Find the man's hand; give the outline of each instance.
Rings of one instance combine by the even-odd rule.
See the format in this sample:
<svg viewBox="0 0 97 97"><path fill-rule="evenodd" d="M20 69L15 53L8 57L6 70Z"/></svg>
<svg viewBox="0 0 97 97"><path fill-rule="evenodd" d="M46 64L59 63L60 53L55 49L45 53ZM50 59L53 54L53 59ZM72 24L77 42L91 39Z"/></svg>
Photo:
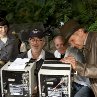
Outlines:
<svg viewBox="0 0 97 97"><path fill-rule="evenodd" d="M77 63L75 59L72 55L68 55L70 56L64 58L60 60L62 63L67 63L71 64L73 69L75 70L76 68Z"/></svg>

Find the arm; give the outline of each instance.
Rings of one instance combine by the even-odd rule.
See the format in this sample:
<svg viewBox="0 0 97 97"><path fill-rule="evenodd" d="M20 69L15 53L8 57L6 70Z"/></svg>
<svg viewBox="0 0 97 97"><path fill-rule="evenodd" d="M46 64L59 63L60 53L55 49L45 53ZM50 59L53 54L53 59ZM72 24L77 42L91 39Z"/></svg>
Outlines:
<svg viewBox="0 0 97 97"><path fill-rule="evenodd" d="M84 64L80 64L82 63L77 62L77 66L76 69L78 72L80 74L87 77L92 78L97 78L97 33L91 35L90 33L90 39L88 39L87 46L88 49L87 50L85 53L86 57L86 63Z"/></svg>
<svg viewBox="0 0 97 97"><path fill-rule="evenodd" d="M73 69L77 71L79 75L85 76L91 78L97 78L97 35L96 35L92 37L90 37L89 43L88 41L89 45L88 43L88 49L86 53L86 62L84 64L77 61L76 62L76 58L75 60L72 56L70 56L62 60L65 64L66 62L70 63L72 65Z"/></svg>

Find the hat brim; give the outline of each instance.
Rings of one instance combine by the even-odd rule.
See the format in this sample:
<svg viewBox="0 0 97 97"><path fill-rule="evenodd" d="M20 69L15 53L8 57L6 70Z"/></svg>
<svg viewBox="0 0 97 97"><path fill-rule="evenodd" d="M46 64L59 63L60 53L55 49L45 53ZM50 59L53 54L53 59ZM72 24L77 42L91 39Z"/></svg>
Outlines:
<svg viewBox="0 0 97 97"><path fill-rule="evenodd" d="M77 23L77 22L72 20L73 21L70 21L65 24L60 28L60 32L63 37L64 37L65 41L65 42L69 42L68 41L72 34L80 28L82 27Z"/></svg>
<svg viewBox="0 0 97 97"><path fill-rule="evenodd" d="M44 35L30 35L29 38L37 37L41 39L42 37L43 39Z"/></svg>

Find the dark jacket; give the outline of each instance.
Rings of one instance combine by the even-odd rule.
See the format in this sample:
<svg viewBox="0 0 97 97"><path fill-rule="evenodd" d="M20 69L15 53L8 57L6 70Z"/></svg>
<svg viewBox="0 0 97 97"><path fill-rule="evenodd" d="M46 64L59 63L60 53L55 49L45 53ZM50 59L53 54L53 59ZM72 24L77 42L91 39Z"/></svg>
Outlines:
<svg viewBox="0 0 97 97"><path fill-rule="evenodd" d="M2 60L6 62L10 60L14 60L17 56L19 52L18 45L17 41L15 37L11 35L8 35L8 39L6 43L3 43L0 39L0 60Z"/></svg>
<svg viewBox="0 0 97 97"><path fill-rule="evenodd" d="M36 69L34 71L34 75L36 76L37 86L38 87L38 73L41 67L44 60L42 59L40 59L40 60L36 62ZM45 59L54 59L55 58L53 54L49 52L45 51ZM19 53L18 58L28 58L27 53L28 52L25 52L20 54ZM37 87L37 93L34 94L34 97L39 97L38 89Z"/></svg>
<svg viewBox="0 0 97 97"><path fill-rule="evenodd" d="M50 59L55 58L53 54L49 52L45 51L45 59ZM19 53L18 58L28 58L27 53L28 52L24 52L20 54Z"/></svg>
<svg viewBox="0 0 97 97"><path fill-rule="evenodd" d="M95 95L95 97L97 97L97 33L95 32L91 32L90 34L89 32L86 42L86 44L83 51L85 55L86 61L86 63L84 64L82 64L78 62L77 64L78 64L76 69L80 75L88 77L90 79L91 87L92 88Z"/></svg>
<svg viewBox="0 0 97 97"><path fill-rule="evenodd" d="M36 62L36 67L35 74L36 76L38 72L41 67L42 64L44 60L42 59ZM45 51L45 60L50 59L54 59L55 58L53 54L49 52ZM27 53L28 52L25 52L20 54L19 53L18 58L28 58Z"/></svg>

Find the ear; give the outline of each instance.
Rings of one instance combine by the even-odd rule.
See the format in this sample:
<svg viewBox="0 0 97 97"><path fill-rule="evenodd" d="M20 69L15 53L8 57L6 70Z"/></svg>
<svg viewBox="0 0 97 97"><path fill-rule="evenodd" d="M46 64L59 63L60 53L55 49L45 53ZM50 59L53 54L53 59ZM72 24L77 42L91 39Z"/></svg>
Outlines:
<svg viewBox="0 0 97 97"><path fill-rule="evenodd" d="M30 42L30 37L28 40L29 44Z"/></svg>
<svg viewBox="0 0 97 97"><path fill-rule="evenodd" d="M47 42L45 40L43 43L43 48L45 48Z"/></svg>
<svg viewBox="0 0 97 97"><path fill-rule="evenodd" d="M46 45L46 41L44 41L43 44L44 47Z"/></svg>

